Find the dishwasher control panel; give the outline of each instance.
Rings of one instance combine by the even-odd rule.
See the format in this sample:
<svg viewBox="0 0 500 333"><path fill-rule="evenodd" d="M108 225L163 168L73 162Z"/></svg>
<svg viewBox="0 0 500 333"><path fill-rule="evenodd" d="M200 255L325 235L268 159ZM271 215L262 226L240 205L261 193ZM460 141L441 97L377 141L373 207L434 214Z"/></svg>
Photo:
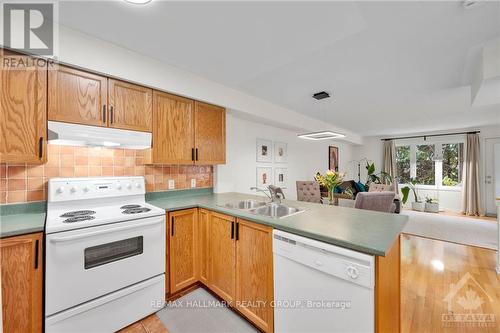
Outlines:
<svg viewBox="0 0 500 333"><path fill-rule="evenodd" d="M344 280L369 288L374 288L374 256L365 254L311 239L275 230L273 233L273 251L275 255L279 255L286 258Z"/></svg>

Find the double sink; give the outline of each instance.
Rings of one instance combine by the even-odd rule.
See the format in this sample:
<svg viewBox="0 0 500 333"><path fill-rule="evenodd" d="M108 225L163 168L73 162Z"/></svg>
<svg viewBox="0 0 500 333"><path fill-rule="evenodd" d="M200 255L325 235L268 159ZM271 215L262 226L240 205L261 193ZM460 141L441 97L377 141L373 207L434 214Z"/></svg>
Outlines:
<svg viewBox="0 0 500 333"><path fill-rule="evenodd" d="M220 206L227 208L233 209L244 210L252 214L257 215L274 218L282 218L297 214L302 212L305 210L299 208L288 206L283 204L273 203L266 202L249 199L250 200L243 200L235 202L226 203Z"/></svg>

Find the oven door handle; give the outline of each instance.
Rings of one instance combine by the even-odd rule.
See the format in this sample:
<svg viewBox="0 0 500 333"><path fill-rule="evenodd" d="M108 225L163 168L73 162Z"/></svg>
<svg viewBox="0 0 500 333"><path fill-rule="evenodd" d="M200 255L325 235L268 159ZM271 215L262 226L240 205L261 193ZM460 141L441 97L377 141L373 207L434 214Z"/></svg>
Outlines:
<svg viewBox="0 0 500 333"><path fill-rule="evenodd" d="M150 222L131 225L132 226L118 227L109 229L101 231L92 232L88 232L88 233L70 236L53 238L50 239L50 242L56 243L67 242L81 239L105 234L110 233L143 227L155 225L164 222L164 220L158 220L156 221Z"/></svg>

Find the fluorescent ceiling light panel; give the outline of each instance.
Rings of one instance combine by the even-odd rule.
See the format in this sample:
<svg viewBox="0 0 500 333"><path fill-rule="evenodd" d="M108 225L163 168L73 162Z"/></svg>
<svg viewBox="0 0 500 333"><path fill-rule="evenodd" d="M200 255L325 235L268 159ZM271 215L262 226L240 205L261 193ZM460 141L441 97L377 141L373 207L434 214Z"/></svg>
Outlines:
<svg viewBox="0 0 500 333"><path fill-rule="evenodd" d="M345 137L345 135L331 131L319 131L321 132L316 132L306 133L298 135L299 138L311 140L324 140L341 138Z"/></svg>
<svg viewBox="0 0 500 333"><path fill-rule="evenodd" d="M124 0L127 2L133 4L146 4L152 1L153 0Z"/></svg>

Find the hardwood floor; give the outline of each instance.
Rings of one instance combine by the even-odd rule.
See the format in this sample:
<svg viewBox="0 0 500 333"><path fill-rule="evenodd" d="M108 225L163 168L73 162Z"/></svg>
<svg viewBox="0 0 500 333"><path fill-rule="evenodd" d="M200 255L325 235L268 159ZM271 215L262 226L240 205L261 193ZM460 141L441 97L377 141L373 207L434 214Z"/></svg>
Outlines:
<svg viewBox="0 0 500 333"><path fill-rule="evenodd" d="M401 242L401 333L429 333L433 332L454 333L481 333L500 332L500 277L495 273L496 252L492 250L435 240L409 235L402 235ZM121 333L168 333L167 329L156 315L152 315L119 331ZM450 312L448 308L448 301L450 301Z"/></svg>
<svg viewBox="0 0 500 333"><path fill-rule="evenodd" d="M496 217L488 216L470 216L462 214L458 212L450 211L444 211L437 213L440 215L458 216L462 217L466 217L474 219L482 220L486 221L497 222L497 218Z"/></svg>
<svg viewBox="0 0 500 333"><path fill-rule="evenodd" d="M153 314L120 330L118 333L168 333L168 331L163 324L156 314Z"/></svg>
<svg viewBox="0 0 500 333"><path fill-rule="evenodd" d="M401 242L401 270L402 332L414 333L425 332L443 332L447 333L470 332L500 332L500 280L495 271L496 251L407 235L403 235ZM458 318L462 314L467 314L472 316ZM447 300L451 303L449 312ZM452 312L456 317L449 316ZM481 314L490 316L480 316Z"/></svg>

